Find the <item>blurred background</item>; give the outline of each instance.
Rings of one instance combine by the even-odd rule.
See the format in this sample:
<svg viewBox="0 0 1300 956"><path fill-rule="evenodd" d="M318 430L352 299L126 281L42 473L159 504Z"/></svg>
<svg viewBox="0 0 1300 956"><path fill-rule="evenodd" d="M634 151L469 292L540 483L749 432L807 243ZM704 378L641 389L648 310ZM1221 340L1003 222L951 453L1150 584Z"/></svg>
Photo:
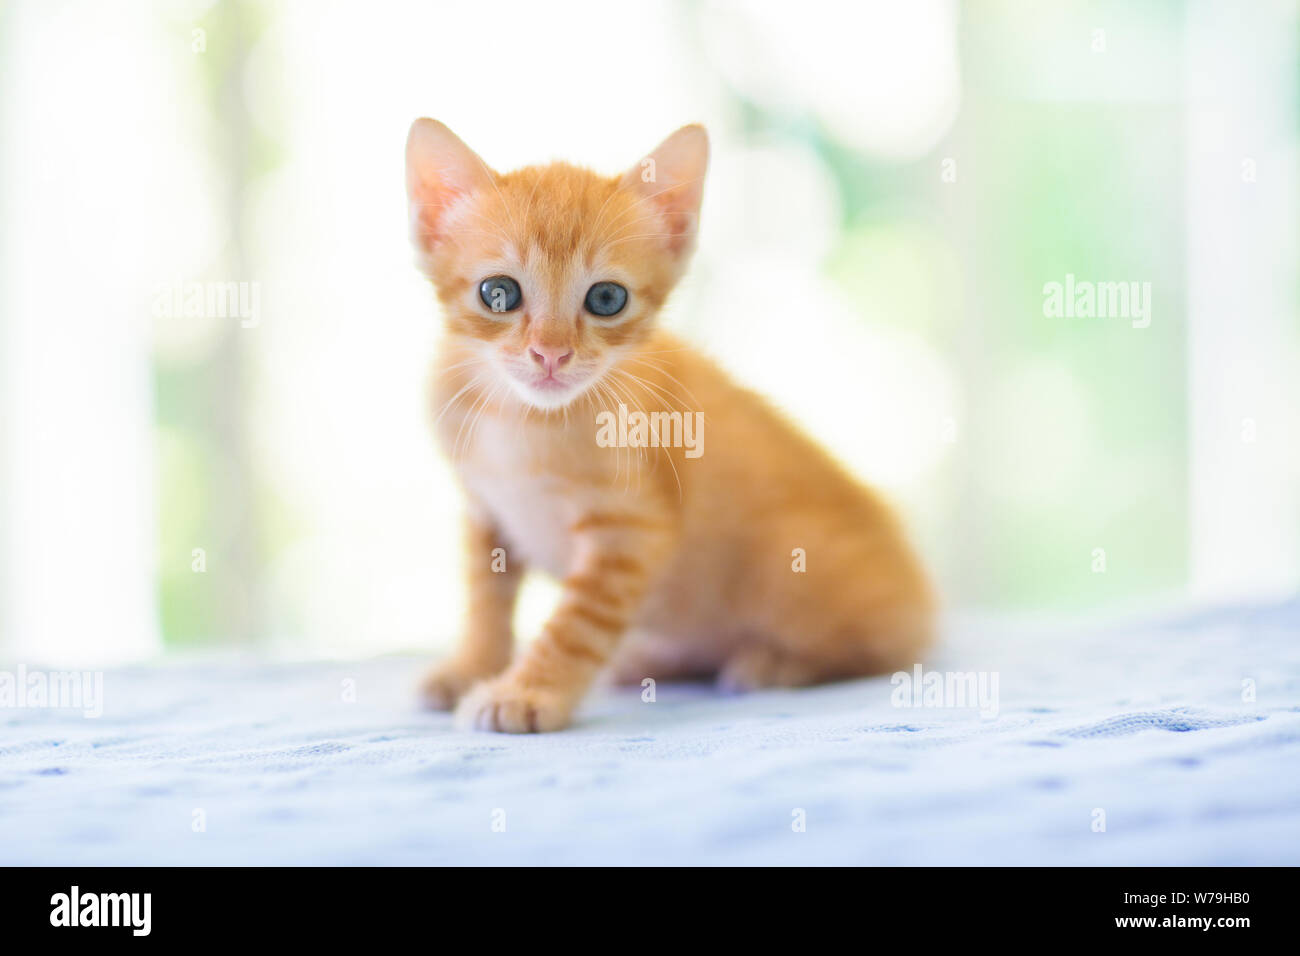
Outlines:
<svg viewBox="0 0 1300 956"><path fill-rule="evenodd" d="M1295 2L706 2L72 2L0 2L0 656L56 663L137 660L175 649L235 646L293 658L444 649L455 637L461 606L456 489L430 438L423 390L439 318L407 244L402 145L413 117L440 118L498 169L560 157L617 173L684 122L706 122L715 146L696 264L664 320L765 392L902 507L952 609L1070 616L1176 604L1267 601L1294 592L1300 576L1300 13ZM1045 285L1075 281L1150 283L1150 322L1047 315ZM554 592L530 582L520 615L524 635L545 614Z"/></svg>

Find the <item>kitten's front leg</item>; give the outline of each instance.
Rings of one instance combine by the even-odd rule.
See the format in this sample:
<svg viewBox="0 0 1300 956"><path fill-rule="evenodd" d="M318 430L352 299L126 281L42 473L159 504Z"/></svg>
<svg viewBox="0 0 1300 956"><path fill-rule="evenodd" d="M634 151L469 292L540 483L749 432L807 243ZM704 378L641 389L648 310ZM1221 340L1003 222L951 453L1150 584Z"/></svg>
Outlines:
<svg viewBox="0 0 1300 956"><path fill-rule="evenodd" d="M674 536L669 522L626 515L594 514L579 521L571 530L578 538L578 557L573 572L564 580L562 600L540 636L503 675L472 688L456 709L457 724L463 728L516 733L553 731L564 727L600 669L607 663L671 547Z"/></svg>
<svg viewBox="0 0 1300 956"><path fill-rule="evenodd" d="M467 594L467 611L462 640L453 656L432 668L421 684L421 694L429 706L439 710L450 710L474 683L496 676L508 666L512 652L513 638L512 623L514 607L524 570L521 562L507 552L499 534L488 518L468 517L465 526L465 551Z"/></svg>

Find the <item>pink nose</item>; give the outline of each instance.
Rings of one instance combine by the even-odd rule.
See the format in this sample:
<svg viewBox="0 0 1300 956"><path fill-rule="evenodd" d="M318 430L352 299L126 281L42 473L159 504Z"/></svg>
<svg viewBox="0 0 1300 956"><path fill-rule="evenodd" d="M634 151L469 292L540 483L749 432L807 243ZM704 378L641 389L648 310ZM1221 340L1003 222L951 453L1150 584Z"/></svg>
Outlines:
<svg viewBox="0 0 1300 956"><path fill-rule="evenodd" d="M529 349L529 353L533 361L541 367L550 375L570 360L573 356L574 352L566 346L533 345Z"/></svg>

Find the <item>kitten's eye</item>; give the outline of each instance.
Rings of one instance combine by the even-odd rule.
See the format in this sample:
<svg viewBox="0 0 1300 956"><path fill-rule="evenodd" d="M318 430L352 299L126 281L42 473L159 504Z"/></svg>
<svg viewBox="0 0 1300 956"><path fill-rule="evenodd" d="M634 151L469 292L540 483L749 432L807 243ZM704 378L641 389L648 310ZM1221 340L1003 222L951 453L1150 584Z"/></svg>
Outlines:
<svg viewBox="0 0 1300 956"><path fill-rule="evenodd" d="M602 317L612 316L620 312L626 304L628 296L627 290L622 286L613 282L604 281L596 283L589 289L585 299L585 308L594 315Z"/></svg>
<svg viewBox="0 0 1300 956"><path fill-rule="evenodd" d="M491 311L499 313L509 312L518 308L522 300L522 293L518 284L512 277L500 275L483 279L479 286L479 294L482 301Z"/></svg>

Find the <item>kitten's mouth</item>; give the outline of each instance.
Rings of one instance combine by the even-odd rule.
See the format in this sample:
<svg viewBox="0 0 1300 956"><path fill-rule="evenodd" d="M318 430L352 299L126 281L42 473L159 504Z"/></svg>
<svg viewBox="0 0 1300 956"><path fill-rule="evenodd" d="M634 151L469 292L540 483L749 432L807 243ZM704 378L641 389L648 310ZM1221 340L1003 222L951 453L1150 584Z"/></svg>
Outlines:
<svg viewBox="0 0 1300 956"><path fill-rule="evenodd" d="M531 387L541 391L551 391L560 392L572 388L574 383L556 378L553 374L531 382Z"/></svg>
<svg viewBox="0 0 1300 956"><path fill-rule="evenodd" d="M546 375L534 375L526 377L515 375L508 376L518 396L532 405L543 408L558 408L566 405L580 395L590 381L590 376L558 376L553 373Z"/></svg>

